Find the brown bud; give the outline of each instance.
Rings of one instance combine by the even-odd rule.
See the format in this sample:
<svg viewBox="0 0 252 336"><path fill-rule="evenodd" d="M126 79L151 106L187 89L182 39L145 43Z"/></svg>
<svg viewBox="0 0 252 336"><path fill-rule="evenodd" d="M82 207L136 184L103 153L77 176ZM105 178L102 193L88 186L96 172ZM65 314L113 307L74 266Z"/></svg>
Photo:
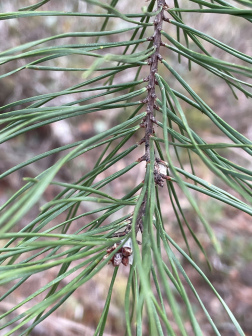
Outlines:
<svg viewBox="0 0 252 336"><path fill-rule="evenodd" d="M153 41L154 40L154 36L151 36L147 38L147 41Z"/></svg>
<svg viewBox="0 0 252 336"><path fill-rule="evenodd" d="M129 247L123 247L122 249L122 253L124 257L127 257L131 255L132 253L132 249Z"/></svg>
<svg viewBox="0 0 252 336"><path fill-rule="evenodd" d="M161 174L162 178L168 180L168 181L171 180L171 177L163 174Z"/></svg>
<svg viewBox="0 0 252 336"><path fill-rule="evenodd" d="M122 254L120 253L116 253L113 258L113 262L112 260L114 266L119 266L122 261Z"/></svg>
<svg viewBox="0 0 252 336"><path fill-rule="evenodd" d="M169 8L169 6L165 3L163 6L164 11L165 10L168 10Z"/></svg>
<svg viewBox="0 0 252 336"><path fill-rule="evenodd" d="M153 64L152 63L152 58L148 58L147 63L149 65Z"/></svg>
<svg viewBox="0 0 252 336"><path fill-rule="evenodd" d="M115 243L113 246L107 249L107 253L109 254L116 249L118 245Z"/></svg>
<svg viewBox="0 0 252 336"><path fill-rule="evenodd" d="M122 263L124 266L128 266L129 262L129 258L127 257L123 257L122 259Z"/></svg>
<svg viewBox="0 0 252 336"><path fill-rule="evenodd" d="M139 102L146 104L148 101L149 100L147 96L146 98L145 98Z"/></svg>
<svg viewBox="0 0 252 336"><path fill-rule="evenodd" d="M170 22L171 19L167 18L168 17L163 17L163 20L167 22Z"/></svg>

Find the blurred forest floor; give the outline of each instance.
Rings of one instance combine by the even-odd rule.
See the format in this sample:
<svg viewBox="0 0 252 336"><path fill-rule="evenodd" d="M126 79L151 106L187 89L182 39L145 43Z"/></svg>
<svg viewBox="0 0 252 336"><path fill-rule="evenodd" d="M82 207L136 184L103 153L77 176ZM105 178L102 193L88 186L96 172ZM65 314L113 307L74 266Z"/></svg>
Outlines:
<svg viewBox="0 0 252 336"><path fill-rule="evenodd" d="M184 212L205 249L213 266L212 272L208 269L204 258L190 238L194 260L199 264L241 324L247 336L252 335L252 233L251 218L247 215L202 195L194 194L199 206L213 228L222 246L223 252L220 256L214 251L204 230L182 194L180 199ZM73 118L40 128L15 138L0 146L0 173L27 159L46 151L65 144L87 138L117 123L122 117L118 112L110 111L105 115L101 112L83 117ZM55 313L33 330L32 336L43 335L56 336L93 335L102 311L113 270L112 266L108 265L95 277L76 291ZM177 67L196 92L205 100L218 115L247 137L252 138L251 108L248 100L238 92L239 102L234 98L227 85L194 65L189 73L186 61L182 60ZM0 21L0 43L2 51L22 43L60 33L72 31L98 30L102 23L97 19L62 17L37 17L26 19ZM83 81L83 72L53 72L25 70L3 79L0 83L0 106L31 96L60 90ZM220 15L206 14L195 20L186 17L185 22L192 26L205 32L247 54L251 54L251 30L246 20ZM181 258L184 267L210 313L215 319L222 335L237 335L227 317L222 315L220 303L197 273ZM105 335L124 335L124 292L127 279L128 269L121 266L115 286ZM0 204L4 203L9 197L23 185L23 176L34 177L55 162L61 156L53 155L28 166L0 181ZM59 270L55 268L45 272L43 276L35 274L26 281L13 296L9 296L7 301L0 303L0 313L4 312L31 293L52 280ZM208 142L226 142L226 139L203 114L187 109L186 113L190 126ZM57 177L61 181L72 182L78 179L87 171L94 168L95 156L87 153L62 169ZM144 178L144 163L140 172L138 167L109 186L110 190L118 198ZM186 248L165 188L161 192L165 210L167 230L171 236L181 247ZM87 11L87 5L83 2L54 0L43 6L40 10ZM80 56L70 58L62 58L47 64L61 66L89 67L88 60ZM232 156L237 164L252 168L252 163L242 150L236 148L223 151L227 159ZM197 158L193 156L198 175L211 183L224 187ZM18 8L32 3L32 1L0 1L0 12L14 11ZM109 173L115 172L142 155L139 149L111 167ZM119 8L125 12L139 12L146 2L127 1L119 4ZM195 304L198 320L204 331L204 335L214 335L202 311ZM83 96L83 93L56 98L49 104L66 103ZM45 193L42 203L51 200L59 191L56 186L50 186ZM106 30L123 28L128 24L118 20L110 20ZM36 207L19 224L19 230L37 215ZM173 64L177 64L177 57L165 51L163 56ZM70 233L83 225L83 220L78 220L70 229ZM128 70L125 80L133 80L135 69ZM221 58L219 51L207 44L208 51ZM175 28L166 24L165 29L175 37ZM78 43L78 39L64 39L61 43ZM112 34L107 41L118 41L120 37ZM190 170L189 164L181 151L184 166ZM139 133L135 138L130 140L130 145L142 138ZM2 66L4 72L12 70L13 65ZM162 65L159 72L166 78ZM194 335L188 324L188 335ZM1 295L6 291L7 287L0 289ZM189 293L189 297L196 303L194 296ZM20 66L24 64L22 60L15 65ZM83 204L79 212L86 208ZM94 42L90 37L87 42ZM92 220L93 216L84 220ZM95 155L99 156L100 150Z"/></svg>

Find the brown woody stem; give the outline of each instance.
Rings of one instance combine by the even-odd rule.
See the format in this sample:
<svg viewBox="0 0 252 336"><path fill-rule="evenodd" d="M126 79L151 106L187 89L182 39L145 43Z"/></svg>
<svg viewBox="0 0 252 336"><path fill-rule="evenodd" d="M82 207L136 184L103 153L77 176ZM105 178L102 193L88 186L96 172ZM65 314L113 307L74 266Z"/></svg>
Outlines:
<svg viewBox="0 0 252 336"><path fill-rule="evenodd" d="M150 72L148 78L148 83L147 87L148 91L147 100L147 109L146 107L147 115L145 121L145 125L146 129L145 134L145 144L146 162L150 161L150 137L154 132L154 128L155 118L154 113L156 102L155 104L156 98L156 91L155 87L156 83L155 75L158 69L158 62L163 59L160 54L160 47L162 42L161 39L161 34L162 26L164 18L164 9L167 5L166 6L165 0L157 0L157 10L162 8L159 14L155 17L154 22L154 34L152 37L153 43L155 50L151 57L149 58L148 62L150 66Z"/></svg>
<svg viewBox="0 0 252 336"><path fill-rule="evenodd" d="M144 158L147 164L150 162L150 138L154 132L154 125L156 121L154 114L154 110L157 108L156 101L156 80L155 75L158 70L158 64L162 59L160 52L160 46L162 45L161 36L162 25L164 20L165 20L164 11L167 7L165 0L157 0L157 10L161 10L157 15L154 20L154 32L153 36L148 39L152 41L155 48L155 50L151 57L149 58L148 63L150 66L150 72L148 76L145 80L148 81L147 89L148 93L146 100L147 106L146 110L147 114L142 124L145 128L145 135L144 139L145 145L145 153ZM136 224L136 234L139 230L143 233L143 218L145 214L147 199L148 191L146 191L143 201L138 213Z"/></svg>

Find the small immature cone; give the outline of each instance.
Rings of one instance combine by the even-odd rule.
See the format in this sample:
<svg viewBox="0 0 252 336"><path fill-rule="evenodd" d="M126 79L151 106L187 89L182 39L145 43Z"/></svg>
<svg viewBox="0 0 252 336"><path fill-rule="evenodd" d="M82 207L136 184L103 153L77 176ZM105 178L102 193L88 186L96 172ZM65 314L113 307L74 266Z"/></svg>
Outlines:
<svg viewBox="0 0 252 336"><path fill-rule="evenodd" d="M113 258L113 265L115 266L119 266L121 264L122 260L123 257L121 253L116 253Z"/></svg>
<svg viewBox="0 0 252 336"><path fill-rule="evenodd" d="M124 257L129 257L132 253L132 249L129 247L123 247L122 249L122 253Z"/></svg>
<svg viewBox="0 0 252 336"><path fill-rule="evenodd" d="M128 257L124 257L124 255L122 259L122 263L124 266L128 266L129 262L129 258Z"/></svg>
<svg viewBox="0 0 252 336"><path fill-rule="evenodd" d="M110 253L116 249L118 245L115 243L113 246L107 249L107 253Z"/></svg>
<svg viewBox="0 0 252 336"><path fill-rule="evenodd" d="M124 244L122 248L122 252L124 256L128 258L129 264L132 265L133 263L133 256L132 241L130 237ZM126 253L127 255L127 256L125 255Z"/></svg>

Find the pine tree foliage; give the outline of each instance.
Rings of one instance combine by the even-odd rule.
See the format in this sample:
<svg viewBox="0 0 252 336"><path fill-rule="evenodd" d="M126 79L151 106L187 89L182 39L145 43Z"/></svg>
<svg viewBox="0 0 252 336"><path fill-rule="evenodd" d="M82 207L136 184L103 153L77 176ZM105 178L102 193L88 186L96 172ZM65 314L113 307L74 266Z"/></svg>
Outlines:
<svg viewBox="0 0 252 336"><path fill-rule="evenodd" d="M227 83L231 95L241 91L247 98L251 97L252 57L247 55L203 32L191 27L188 13L196 19L205 12L234 16L252 23L251 1L237 0L231 3L221 0L206 1L202 0L178 1L168 5L164 0L139 1L139 13L121 12L119 0L104 1L86 0L87 12L44 11L43 6L51 0L43 0L12 12L0 14L0 20L28 20L33 17L68 16L89 22L94 18L100 18L101 26L95 31L80 31L63 33L39 39L0 52L0 65L10 64L9 71L0 74L2 84L15 73L29 71L70 71L77 74L78 83L61 91L42 94L11 102L0 108L0 143L8 142L28 132L58 121L102 112L106 115L114 112L116 117L111 127L86 139L55 148L14 166L0 175L1 179L56 153L61 154L60 159L36 177L26 177L22 186L1 206L0 237L3 242L0 257L1 262L0 285L8 285L8 291L0 298L3 302L33 275L57 267L58 273L56 277L1 315L1 329L7 334L27 335L67 300L73 292L106 267L111 267L111 284L95 335L104 335L113 289L119 268L128 265L129 272L125 294L125 335L143 335L143 325L148 325L149 335L188 335L187 320L194 335L204 335L191 301L193 295L199 311L204 313L214 334L221 335L218 325L205 306L183 265L183 259L203 278L223 307L223 314L228 317L239 335L245 335L230 309L194 260L190 248L189 236L194 240L199 252L207 255L181 205L181 195L187 198L195 215L201 223L218 254L222 249L210 224L202 213L194 195L206 195L217 201L251 215L251 171L226 158L221 149L237 147L248 155L252 155L252 142L229 125L193 89L183 77L185 72L175 65L188 60L189 69L199 67ZM207 117L228 141L224 143L207 143L193 128L188 119L187 108ZM75 163L76 158L101 151L100 155L90 171L77 180L73 177L69 184L57 177L63 167ZM144 180L119 199L108 186L137 167ZM186 248L185 250L169 235L160 193L161 189L165 202L172 205ZM16 226L43 198L44 193L52 184L61 190L53 199L42 205L36 216L18 232ZM198 176L193 157L200 161L215 175L218 186L209 183ZM64 57L71 58L77 55L83 58L84 68L59 67L57 61ZM113 174L105 173L119 161L130 162L124 159L132 153L136 159ZM207 50L209 44L231 57L231 62L216 57ZM74 97L75 92L84 98L56 105L53 99L67 96ZM72 234L68 233L76 220L83 218L83 226ZM96 205L89 211L78 213L82 203ZM19 310L39 295L42 299L38 304ZM191 166L189 170L183 166L181 155L186 155ZM66 44L64 39L73 37L79 44ZM134 71L135 80L127 81L128 70ZM177 32L176 38L168 31L175 28ZM115 42L107 42L112 35L116 37ZM95 219L87 222L91 214ZM109 260L115 267L107 266ZM134 145L127 145L133 139ZM110 22L115 22L110 30Z"/></svg>

